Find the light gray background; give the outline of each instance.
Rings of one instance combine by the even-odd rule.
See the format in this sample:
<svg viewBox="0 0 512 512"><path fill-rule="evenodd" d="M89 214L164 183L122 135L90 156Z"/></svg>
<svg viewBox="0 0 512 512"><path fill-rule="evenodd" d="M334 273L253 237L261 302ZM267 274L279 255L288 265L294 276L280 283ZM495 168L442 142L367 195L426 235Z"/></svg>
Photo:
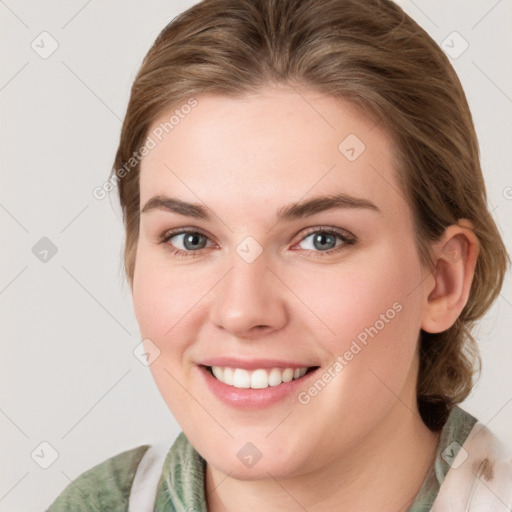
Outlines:
<svg viewBox="0 0 512 512"><path fill-rule="evenodd" d="M48 506L71 480L90 467L122 451L165 437L172 441L180 430L161 398L149 371L131 352L141 341L132 308L128 284L123 284L121 265L123 231L116 195L100 201L92 197L92 189L108 178L132 81L145 53L168 21L195 1L30 1L0 0L1 67L0 74L2 186L0 190L1 253L0 300L2 319L0 386L1 470L0 511L39 511ZM512 116L512 38L510 30L511 0L414 0L399 2L440 44L455 30L470 44L464 53L452 61L465 89L478 131L491 208L510 249L512 201L511 152ZM505 439L512 431L512 382L511 361L512 295L507 284L496 304L478 330L484 370L478 385L463 406ZM47 237L58 247L58 253L43 264L31 250L42 237ZM46 30L60 46L45 60L31 46L32 40L40 52L51 50L51 39L39 35ZM46 470L37 465L51 462L51 449L39 443L46 441L58 452L58 458ZM451 36L448 41L457 52L462 41Z"/></svg>

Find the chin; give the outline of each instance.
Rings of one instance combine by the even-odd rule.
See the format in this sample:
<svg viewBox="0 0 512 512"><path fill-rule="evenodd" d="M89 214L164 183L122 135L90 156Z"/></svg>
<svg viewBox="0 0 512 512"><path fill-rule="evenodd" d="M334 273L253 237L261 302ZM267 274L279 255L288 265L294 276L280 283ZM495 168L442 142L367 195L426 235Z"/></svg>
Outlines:
<svg viewBox="0 0 512 512"><path fill-rule="evenodd" d="M231 447L224 446L216 453L207 453L205 458L210 465L232 478L245 481L256 480L266 480L270 478L284 479L296 476L304 472L304 468L307 463L307 457L297 457L297 453L285 453L273 447L271 443L267 443L267 446L261 446L265 443L260 443L260 450L250 443L245 443L239 448L239 443L235 441Z"/></svg>
<svg viewBox="0 0 512 512"><path fill-rule="evenodd" d="M258 481L272 479L281 480L296 476L300 473L300 467L290 467L290 462L276 461L264 461L262 459L252 467L245 467L237 460L230 463L224 460L218 465L212 463L211 465L231 478L243 481Z"/></svg>

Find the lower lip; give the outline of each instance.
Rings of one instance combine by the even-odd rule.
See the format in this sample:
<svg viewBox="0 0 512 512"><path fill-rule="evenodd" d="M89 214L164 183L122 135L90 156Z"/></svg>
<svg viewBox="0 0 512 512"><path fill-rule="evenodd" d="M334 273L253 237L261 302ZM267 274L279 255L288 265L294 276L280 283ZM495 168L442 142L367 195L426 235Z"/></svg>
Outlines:
<svg viewBox="0 0 512 512"><path fill-rule="evenodd" d="M198 366L211 392L222 402L230 406L243 409L260 409L268 407L281 401L294 394L298 394L303 389L307 380L318 371L318 368L308 373L302 377L276 386L270 386L264 389L238 388L223 383L217 379L212 375L207 367L203 366Z"/></svg>

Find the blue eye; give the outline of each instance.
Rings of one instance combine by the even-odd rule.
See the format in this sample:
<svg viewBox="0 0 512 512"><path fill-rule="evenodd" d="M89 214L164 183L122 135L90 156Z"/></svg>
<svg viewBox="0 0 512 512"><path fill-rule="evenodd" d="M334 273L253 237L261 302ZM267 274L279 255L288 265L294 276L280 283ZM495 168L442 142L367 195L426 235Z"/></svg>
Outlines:
<svg viewBox="0 0 512 512"><path fill-rule="evenodd" d="M308 248L303 248L308 255L319 256L328 255L343 249L348 245L353 245L356 241L356 237L347 231L331 227L321 228L317 227L312 229L296 244L297 246L311 238ZM207 244L211 241L208 236L197 230L182 230L162 235L160 243L164 243L166 247L171 253L183 258L200 256L202 249L212 246ZM175 239L177 241L170 242Z"/></svg>
<svg viewBox="0 0 512 512"><path fill-rule="evenodd" d="M330 250L336 246L337 239L341 238L338 235L326 232L318 231L304 238L301 242L311 239L311 245L313 246L307 249L317 249L322 251L325 249Z"/></svg>
<svg viewBox="0 0 512 512"><path fill-rule="evenodd" d="M347 232L333 228L314 228L309 234L302 238L298 245L310 239L309 247L304 249L310 253L317 253L314 255L322 256L336 252L343 249L347 245L351 245L355 243L356 239L353 235ZM336 244L339 239L340 243Z"/></svg>
<svg viewBox="0 0 512 512"><path fill-rule="evenodd" d="M166 235L162 238L161 242L166 244L169 250L173 253L185 257L191 256L194 257L195 253L206 247L207 240L209 240L207 236L197 231L181 231L179 232L171 233ZM171 239L181 239L178 243L182 245L183 249L175 247L176 242L171 243Z"/></svg>
<svg viewBox="0 0 512 512"><path fill-rule="evenodd" d="M171 238L183 237L182 242L183 245L186 250L193 250L205 248L208 238L200 233L188 232L179 234L175 235Z"/></svg>

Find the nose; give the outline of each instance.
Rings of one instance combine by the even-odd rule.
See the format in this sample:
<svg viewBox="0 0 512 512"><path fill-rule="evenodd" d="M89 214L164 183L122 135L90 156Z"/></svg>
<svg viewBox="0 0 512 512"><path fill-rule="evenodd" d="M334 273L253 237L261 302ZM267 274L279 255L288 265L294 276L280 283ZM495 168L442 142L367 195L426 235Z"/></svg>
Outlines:
<svg viewBox="0 0 512 512"><path fill-rule="evenodd" d="M281 329L285 326L288 320L288 314L285 294L287 289L276 276L275 271L268 268L264 253L251 263L248 263L236 254L233 255L231 267L229 271L213 290L213 294L210 311L210 319L216 326L226 330L237 338L253 339Z"/></svg>

